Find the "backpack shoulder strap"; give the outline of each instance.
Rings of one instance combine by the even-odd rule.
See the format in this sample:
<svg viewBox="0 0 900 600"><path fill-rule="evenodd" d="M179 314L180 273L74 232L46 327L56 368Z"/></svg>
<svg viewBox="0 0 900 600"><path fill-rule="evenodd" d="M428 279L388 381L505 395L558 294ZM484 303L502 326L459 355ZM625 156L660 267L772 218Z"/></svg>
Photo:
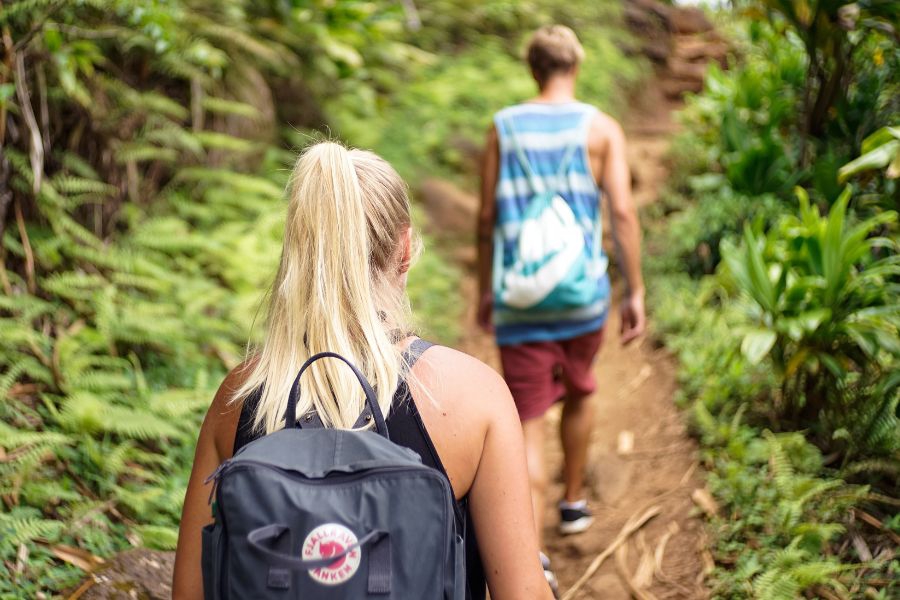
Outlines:
<svg viewBox="0 0 900 600"><path fill-rule="evenodd" d="M576 136L565 149L559 168L554 179L554 183L559 184L567 173L574 158L576 152L582 145L582 143L587 144L586 140L589 132L588 127L591 119L595 116L596 111L593 107L584 113L578 121L577 132L584 132L583 136Z"/></svg>
<svg viewBox="0 0 900 600"><path fill-rule="evenodd" d="M412 341L402 354L404 365L404 372L408 372L427 350L435 344L418 337Z"/></svg>
<svg viewBox="0 0 900 600"><path fill-rule="evenodd" d="M402 364L401 381L417 361L421 358L422 354L435 344L417 337L409 345L402 353ZM360 415L354 425L354 429L362 428L370 424L372 416L367 406Z"/></svg>
<svg viewBox="0 0 900 600"><path fill-rule="evenodd" d="M401 378L408 372L424 353L427 350L435 344L417 337L402 353L403 363ZM316 429L325 428L325 425L315 410L313 409L301 416L298 423L298 427L304 429ZM367 406L359 416L352 428L359 429L369 425L372 418L371 411Z"/></svg>
<svg viewBox="0 0 900 600"><path fill-rule="evenodd" d="M504 137L508 142L515 154L526 175L533 193L538 194L543 193L546 188L541 178L536 175L533 170L522 147L517 139L517 135L512 125L512 120L509 116L504 118L497 118L497 125Z"/></svg>

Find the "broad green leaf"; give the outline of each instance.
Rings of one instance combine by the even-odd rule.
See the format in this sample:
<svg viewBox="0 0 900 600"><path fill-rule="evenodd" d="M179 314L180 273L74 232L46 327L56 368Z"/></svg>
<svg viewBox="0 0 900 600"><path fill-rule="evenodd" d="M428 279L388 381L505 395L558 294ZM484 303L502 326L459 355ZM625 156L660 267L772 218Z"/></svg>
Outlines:
<svg viewBox="0 0 900 600"><path fill-rule="evenodd" d="M749 332L744 337L741 346L741 350L743 354L751 364L758 364L769 352L775 343L777 336L774 331L761 329Z"/></svg>
<svg viewBox="0 0 900 600"><path fill-rule="evenodd" d="M900 153L900 140L892 140L882 145L877 147L871 151L857 158L840 168L838 172L838 182L843 183L852 176L862 172L883 168L895 161Z"/></svg>

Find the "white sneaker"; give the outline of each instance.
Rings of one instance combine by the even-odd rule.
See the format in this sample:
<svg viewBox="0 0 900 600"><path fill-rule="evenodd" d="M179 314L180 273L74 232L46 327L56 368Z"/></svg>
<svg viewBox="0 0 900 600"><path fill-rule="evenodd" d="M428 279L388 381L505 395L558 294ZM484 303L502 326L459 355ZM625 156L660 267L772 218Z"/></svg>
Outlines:
<svg viewBox="0 0 900 600"><path fill-rule="evenodd" d="M575 503L560 502L559 508L560 512L559 532L563 535L577 534L585 531L594 523L594 518L590 510L587 506L587 502L583 500Z"/></svg>

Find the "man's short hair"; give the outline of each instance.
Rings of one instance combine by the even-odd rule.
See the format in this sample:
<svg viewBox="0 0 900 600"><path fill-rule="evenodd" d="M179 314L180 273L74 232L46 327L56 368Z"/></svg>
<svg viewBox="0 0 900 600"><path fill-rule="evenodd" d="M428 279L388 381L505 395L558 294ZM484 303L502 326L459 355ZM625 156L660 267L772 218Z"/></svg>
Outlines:
<svg viewBox="0 0 900 600"><path fill-rule="evenodd" d="M539 28L531 37L528 44L526 57L534 77L540 86L544 85L553 75L572 71L581 63L584 57L584 50L575 33L572 29L563 25L549 25Z"/></svg>

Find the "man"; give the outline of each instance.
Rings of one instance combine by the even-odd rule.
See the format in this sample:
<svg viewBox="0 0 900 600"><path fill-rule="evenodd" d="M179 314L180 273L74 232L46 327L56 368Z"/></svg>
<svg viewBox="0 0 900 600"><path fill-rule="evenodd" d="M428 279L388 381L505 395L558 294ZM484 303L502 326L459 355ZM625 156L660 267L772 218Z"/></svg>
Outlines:
<svg viewBox="0 0 900 600"><path fill-rule="evenodd" d="M582 487L593 418L592 394L596 385L590 368L603 339L610 298L610 288L601 241L601 197L607 196L616 245L626 285L621 305L621 343L627 344L643 334L645 327L644 290L640 265L640 233L636 210L632 202L624 136L621 126L611 117L575 99L575 83L584 52L573 30L556 24L539 29L528 44L527 60L540 92L535 99L499 111L488 134L483 169L478 229L480 305L477 317L482 328L495 331L506 382L512 391L524 429L536 530L541 537L547 482L544 461L545 412L557 401L564 401L560 431L564 456L564 498L559 502L561 534L584 532L593 521ZM550 579L549 562L542 556Z"/></svg>

